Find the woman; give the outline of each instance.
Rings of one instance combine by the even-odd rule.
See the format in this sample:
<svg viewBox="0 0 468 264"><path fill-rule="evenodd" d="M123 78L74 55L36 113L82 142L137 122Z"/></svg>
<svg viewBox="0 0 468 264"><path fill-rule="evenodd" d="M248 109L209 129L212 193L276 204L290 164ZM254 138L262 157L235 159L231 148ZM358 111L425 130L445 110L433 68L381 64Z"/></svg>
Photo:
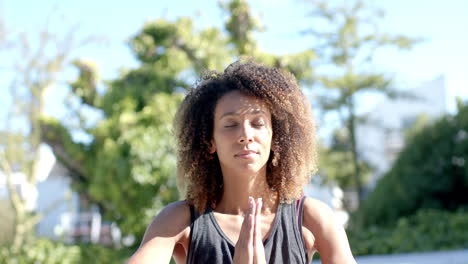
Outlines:
<svg viewBox="0 0 468 264"><path fill-rule="evenodd" d="M171 256L179 263L309 263L315 251L319 252L323 263L355 263L343 228L334 220L332 211L325 205L317 200L303 197L303 189L316 165L315 140L315 128L309 105L292 75L277 69L267 67L251 62L238 62L231 65L222 73L210 72L189 92L178 111L175 124L178 147L178 175L181 188L186 191L186 200L175 202L165 207L148 227L140 247L128 263L169 263Z"/></svg>

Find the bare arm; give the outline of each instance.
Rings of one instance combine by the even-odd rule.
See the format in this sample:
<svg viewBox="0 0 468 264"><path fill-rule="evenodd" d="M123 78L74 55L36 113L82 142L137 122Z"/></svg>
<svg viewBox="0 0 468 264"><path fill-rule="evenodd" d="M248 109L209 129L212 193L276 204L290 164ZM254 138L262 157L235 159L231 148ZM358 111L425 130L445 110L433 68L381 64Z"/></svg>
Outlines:
<svg viewBox="0 0 468 264"><path fill-rule="evenodd" d="M303 226L309 230L315 237L315 246L319 253L323 264L355 264L356 262L352 255L347 237L344 228L336 221L332 210L324 203L311 198L306 198L304 205L304 219Z"/></svg>
<svg viewBox="0 0 468 264"><path fill-rule="evenodd" d="M178 201L170 204L163 209L149 225L139 248L130 259L128 263L131 264L159 263L169 263L175 247L177 243L179 243L190 230L190 210L185 201Z"/></svg>

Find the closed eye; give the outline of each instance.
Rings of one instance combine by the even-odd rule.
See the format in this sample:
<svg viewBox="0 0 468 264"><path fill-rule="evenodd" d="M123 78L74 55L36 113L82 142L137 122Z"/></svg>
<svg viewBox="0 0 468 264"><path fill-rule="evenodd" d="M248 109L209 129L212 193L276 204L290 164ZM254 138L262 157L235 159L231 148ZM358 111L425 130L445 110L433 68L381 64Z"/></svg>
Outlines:
<svg viewBox="0 0 468 264"><path fill-rule="evenodd" d="M263 118L257 118L253 120L252 119L251 125L254 127L261 127L265 126L265 122L264 122Z"/></svg>

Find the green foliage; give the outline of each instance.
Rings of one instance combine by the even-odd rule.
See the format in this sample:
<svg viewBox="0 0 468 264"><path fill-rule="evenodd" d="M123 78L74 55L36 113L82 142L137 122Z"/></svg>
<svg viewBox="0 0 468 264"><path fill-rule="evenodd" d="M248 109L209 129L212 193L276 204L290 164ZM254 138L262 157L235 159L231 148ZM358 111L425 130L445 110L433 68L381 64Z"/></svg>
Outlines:
<svg viewBox="0 0 468 264"><path fill-rule="evenodd" d="M80 78L79 78L70 84L73 92L81 98L85 102L88 104L95 104L94 100L96 97L96 91L99 78L96 65L93 62L89 61L75 60L72 64L79 69Z"/></svg>
<svg viewBox="0 0 468 264"><path fill-rule="evenodd" d="M87 263L124 263L133 254L127 249L112 249L97 245L86 244L78 245L67 245L59 242L55 242L47 239L39 239L28 245L24 245L19 253L20 254L13 255L8 247L0 248L0 263L11 264L34 264L38 263L45 264L64 264Z"/></svg>
<svg viewBox="0 0 468 264"><path fill-rule="evenodd" d="M143 109L138 112L128 109L111 118L101 121L94 133L95 141L90 152L95 158L86 160L86 167L89 174L95 177L90 177L82 190L86 190L93 199L110 203L119 210L105 210L105 216L110 219L116 219L122 229L131 233L141 233L161 206L177 199L176 184L174 174L176 162L171 123L181 96L158 93L150 97ZM130 217L136 213L139 217ZM134 208L139 208L138 213Z"/></svg>
<svg viewBox="0 0 468 264"><path fill-rule="evenodd" d="M382 226L378 226L374 225L363 228L348 229L347 232L353 255L389 254L430 251L468 248L468 212L465 210L459 210L455 212L451 212L429 209L424 210L420 210L413 215L406 217L402 217L390 225Z"/></svg>
<svg viewBox="0 0 468 264"><path fill-rule="evenodd" d="M226 24L226 29L230 34L229 40L235 47L239 54L243 54L252 55L251 52L256 50L256 43L253 37L253 32L260 29L259 22L254 19L251 14L249 6L245 0L235 0L230 2L223 5L221 2L221 7L230 15L228 20Z"/></svg>
<svg viewBox="0 0 468 264"><path fill-rule="evenodd" d="M468 187L468 105L465 104L455 116L445 116L411 136L395 162L392 169L379 181L376 187L364 203L358 214L364 224L384 224L392 222L402 216L406 216L415 213L418 209L427 208L454 210L468 205L468 196L466 195Z"/></svg>
<svg viewBox="0 0 468 264"><path fill-rule="evenodd" d="M423 114L418 115L414 121L415 122L412 122L411 126L407 128L403 131L404 135L405 141L408 141L423 130L429 123L430 121L427 115L428 114L423 113Z"/></svg>

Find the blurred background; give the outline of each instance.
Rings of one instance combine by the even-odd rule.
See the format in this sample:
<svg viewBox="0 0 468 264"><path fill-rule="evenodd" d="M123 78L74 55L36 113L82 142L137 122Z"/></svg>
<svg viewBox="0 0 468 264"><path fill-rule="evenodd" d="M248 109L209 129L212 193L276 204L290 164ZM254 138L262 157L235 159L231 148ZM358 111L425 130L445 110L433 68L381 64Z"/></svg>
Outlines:
<svg viewBox="0 0 468 264"><path fill-rule="evenodd" d="M147 225L163 206L181 198L176 188L175 173L176 160L172 135L172 118L186 91L205 69L220 71L238 58L247 57L268 65L287 69L294 74L310 102L318 126L320 169L305 190L306 194L324 201L333 208L346 229L354 256L383 255L454 250L468 263L468 80L468 37L465 31L468 24L468 1L379 0L375 1L239 0L169 1L56 1L0 0L0 263L124 263L137 248ZM383 259L375 260L371 263L385 263Z"/></svg>

